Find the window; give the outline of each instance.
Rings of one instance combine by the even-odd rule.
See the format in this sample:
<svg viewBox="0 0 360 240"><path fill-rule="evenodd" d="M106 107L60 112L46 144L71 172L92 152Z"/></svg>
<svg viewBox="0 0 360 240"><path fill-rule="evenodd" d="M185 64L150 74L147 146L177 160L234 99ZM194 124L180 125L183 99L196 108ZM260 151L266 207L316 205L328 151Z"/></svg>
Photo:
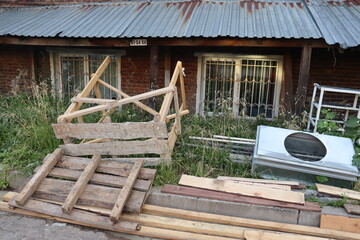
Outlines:
<svg viewBox="0 0 360 240"><path fill-rule="evenodd" d="M211 114L218 113L222 113L225 111L231 111L235 117L254 117L262 115L269 119L277 116L278 112L279 98L282 74L282 58L278 56L243 56L215 57L202 55L202 72L198 83L199 105L198 109L203 113Z"/></svg>
<svg viewBox="0 0 360 240"><path fill-rule="evenodd" d="M63 97L71 97L75 96L82 91L91 78L91 74L95 73L97 69L108 55L111 57L111 61L100 79L102 80L119 89L120 89L120 55L103 54L98 54L90 53L92 54L80 53L58 53L55 55L56 71L56 76L57 82L55 83L55 87L58 93ZM117 98L117 95L100 85L100 89L101 93L104 98Z"/></svg>

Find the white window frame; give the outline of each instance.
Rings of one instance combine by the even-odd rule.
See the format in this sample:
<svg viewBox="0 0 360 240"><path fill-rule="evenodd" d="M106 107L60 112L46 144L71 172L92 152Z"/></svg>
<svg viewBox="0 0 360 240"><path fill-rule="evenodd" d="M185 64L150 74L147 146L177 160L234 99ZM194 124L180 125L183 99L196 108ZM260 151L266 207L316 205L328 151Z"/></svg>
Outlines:
<svg viewBox="0 0 360 240"><path fill-rule="evenodd" d="M102 50L82 49L77 49L61 48L59 49L48 49L50 57L51 82L52 87L52 91L54 95L61 97L63 96L62 90L61 67L61 63L60 58L63 56L76 56L97 55L108 55L115 56L116 58L118 82L116 87L121 91L121 57L125 55L125 50L115 50L106 49ZM90 79L86 79L87 83ZM121 97L117 94L116 92L117 97ZM85 66L83 67L88 68L87 66ZM88 72L88 70L84 72Z"/></svg>
<svg viewBox="0 0 360 240"><path fill-rule="evenodd" d="M203 116L205 115L204 109L205 91L205 87L206 81L205 77L206 71L206 61L212 59L218 61L225 61L235 60L240 61L244 59L257 60L257 59L266 60L271 60L279 62L276 69L276 74L274 94L274 99L272 116L277 117L279 112L279 108L281 89L282 84L283 80L283 55L262 55L242 54L220 53L194 53L198 58L197 80L196 103L196 114ZM233 111L234 117L238 117L238 106L236 102L236 97L233 100ZM235 78L238 78L240 65L236 63L235 70ZM234 96L238 87L235 85L240 83L235 82L234 87Z"/></svg>

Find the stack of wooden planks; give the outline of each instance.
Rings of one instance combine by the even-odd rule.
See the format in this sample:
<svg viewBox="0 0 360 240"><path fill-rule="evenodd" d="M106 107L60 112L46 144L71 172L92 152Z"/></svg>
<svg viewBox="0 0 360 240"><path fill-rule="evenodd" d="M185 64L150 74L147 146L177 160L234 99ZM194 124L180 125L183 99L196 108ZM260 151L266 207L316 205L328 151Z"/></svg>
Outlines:
<svg viewBox="0 0 360 240"><path fill-rule="evenodd" d="M94 223L74 220L60 216L53 217L32 211L15 208L10 210L8 203L12 199L18 195L16 193L10 192L5 195L0 203L0 210L12 212L42 218L50 218L59 221L121 232L163 239L175 239L214 240L212 239L225 240L243 239L252 240L276 240L280 239L293 240L317 240L342 239L355 240L360 239L360 234L344 232L340 231L304 226L240 218L208 213L191 211L145 204L142 209L140 214L136 215L125 213L121 216L124 221L141 223L141 227L137 231L119 228L115 225L100 224L94 225ZM100 222L100 217L109 219L112 210L106 208L75 204L73 211L86 212L92 213L97 217ZM46 204L62 204L58 201L41 200L40 202Z"/></svg>
<svg viewBox="0 0 360 240"><path fill-rule="evenodd" d="M96 154L90 158L65 156L60 148L45 158L43 165L36 169L33 177L18 194L9 200L9 205L18 208L52 217L57 217L101 228L119 229L136 231L140 227L139 223L133 221L129 221L122 218L123 211L139 214L149 191L156 173L155 169L142 168L143 160L139 160L132 164L128 164L111 161L106 161L102 160L100 155ZM90 206L94 208L103 208L110 211L109 217L104 217L86 209L74 209L75 204Z"/></svg>
<svg viewBox="0 0 360 240"><path fill-rule="evenodd" d="M183 195L197 197L220 200L258 205L277 207L287 208L310 211L320 212L321 208L318 204L310 202L305 202L303 193L301 192L292 191L292 188L303 188L304 185L291 181L282 181L259 179L242 178L222 177L220 176L216 179L198 177L186 175L183 174L178 184L182 186L165 185L161 191L167 193Z"/></svg>
<svg viewBox="0 0 360 240"><path fill-rule="evenodd" d="M323 228L330 229L339 230L357 233L360 233L360 205L350 204L344 204L344 208L337 208L325 207L322 212L320 220L320 227ZM360 192L343 188L336 187L322 184L316 184L317 190L321 193L339 197L346 197L346 198L359 201L360 199Z"/></svg>

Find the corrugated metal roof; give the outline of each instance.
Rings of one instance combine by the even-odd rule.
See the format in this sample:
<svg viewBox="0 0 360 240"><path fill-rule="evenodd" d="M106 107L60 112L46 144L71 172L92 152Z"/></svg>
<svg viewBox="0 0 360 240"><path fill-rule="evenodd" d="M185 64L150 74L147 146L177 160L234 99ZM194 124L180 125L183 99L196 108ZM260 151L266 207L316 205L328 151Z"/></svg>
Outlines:
<svg viewBox="0 0 360 240"><path fill-rule="evenodd" d="M360 45L360 0L345 0L341 1L337 0L327 1L309 1L307 5L317 24L326 42L330 45L338 43L341 48L345 48L354 47Z"/></svg>
<svg viewBox="0 0 360 240"><path fill-rule="evenodd" d="M354 4L338 9L325 10L321 8L333 8L330 4L323 4L313 5L302 0L247 0L243 1L235 0L175 0L171 1L155 0L150 1L136 0L113 3L64 5L60 6L23 8L4 11L0 12L0 36L51 37L109 38L156 37L182 38L197 37L205 37L209 38L220 37L263 38L273 38L316 39L325 38L329 44L340 43L344 46L354 46L354 40L347 42L347 36L356 33L354 37L358 36L359 27L355 30L356 26L349 26L348 22L344 23L346 31L350 32L343 37L326 35L342 34L343 29L329 30L324 15L329 12L333 14L338 13L342 19L350 19L352 23L359 25L359 7ZM359 46L360 42L359 37L355 40ZM328 21L336 22L335 17ZM318 26L313 18L319 21ZM336 23L335 28L342 24ZM313 12L317 13L316 18Z"/></svg>

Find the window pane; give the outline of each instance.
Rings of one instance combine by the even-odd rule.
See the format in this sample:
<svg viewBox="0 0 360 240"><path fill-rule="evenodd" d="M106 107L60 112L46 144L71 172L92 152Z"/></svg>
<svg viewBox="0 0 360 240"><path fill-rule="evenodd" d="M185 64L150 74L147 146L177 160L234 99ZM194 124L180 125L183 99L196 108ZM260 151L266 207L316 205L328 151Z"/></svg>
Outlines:
<svg viewBox="0 0 360 240"><path fill-rule="evenodd" d="M273 118L274 95L276 79L276 75L277 61L259 60L255 60L247 59L241 61L241 67L240 65L241 73L240 86L239 97L240 101L239 108L239 115L244 116L254 117L259 115L263 115L267 118Z"/></svg>
<svg viewBox="0 0 360 240"><path fill-rule="evenodd" d="M82 57L70 56L62 56L61 58L60 56L61 72L62 88L63 96L66 97L70 97L74 96L83 89L85 85L84 66L84 58Z"/></svg>
<svg viewBox="0 0 360 240"><path fill-rule="evenodd" d="M235 61L226 61L212 60L206 62L206 66L205 79L206 77L205 86L205 101L204 105L205 107L205 111L212 112L223 112L225 107L230 108L232 107L232 99L234 83L235 65Z"/></svg>

